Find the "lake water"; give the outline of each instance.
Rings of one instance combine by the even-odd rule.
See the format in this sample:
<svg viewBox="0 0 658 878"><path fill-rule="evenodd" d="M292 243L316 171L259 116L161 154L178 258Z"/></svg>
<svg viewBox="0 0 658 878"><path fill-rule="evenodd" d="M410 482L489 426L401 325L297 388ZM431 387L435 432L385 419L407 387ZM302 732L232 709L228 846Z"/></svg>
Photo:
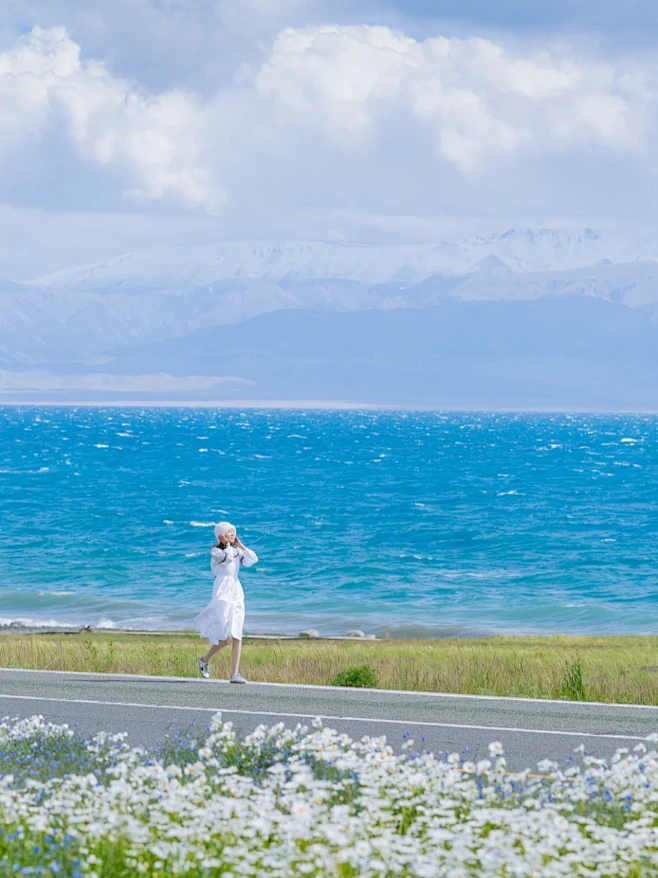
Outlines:
<svg viewBox="0 0 658 878"><path fill-rule="evenodd" d="M0 627L81 624L143 628L186 628L210 597L209 549L213 543L212 523L227 518L235 523L244 542L260 555L260 563L241 576L247 600L246 632L296 633L309 626L331 634L355 627L374 634L434 636L524 632L658 632L658 418L648 415L576 415L162 408L0 407Z"/></svg>

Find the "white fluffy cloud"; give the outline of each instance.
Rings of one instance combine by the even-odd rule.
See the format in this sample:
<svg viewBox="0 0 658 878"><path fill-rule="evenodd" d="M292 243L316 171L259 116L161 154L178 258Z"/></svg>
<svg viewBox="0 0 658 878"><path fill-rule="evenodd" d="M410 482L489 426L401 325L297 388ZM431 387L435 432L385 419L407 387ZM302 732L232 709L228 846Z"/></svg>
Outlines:
<svg viewBox="0 0 658 878"><path fill-rule="evenodd" d="M612 64L576 58L564 50L523 55L511 53L489 39L436 37L420 42L384 27L355 26L349 27L326 26L309 29L286 29L277 38L270 57L257 76L256 87L299 125L311 125L343 145L357 147L371 135L377 124L389 124L394 113L398 119L418 122L429 129L437 153L467 173L493 157L523 151L561 150L578 145L632 150L642 147L648 113L654 99L644 75L615 69Z"/></svg>
<svg viewBox="0 0 658 878"><path fill-rule="evenodd" d="M62 127L82 160L112 169L123 177L126 192L143 199L172 199L186 207L217 213L222 209L230 166L259 160L272 146L262 132L276 132L277 143L294 147L299 134L317 136L339 151L363 151L391 126L427 140L437 157L465 174L524 153L560 153L573 148L639 153L651 140L656 105L650 70L583 57L565 47L535 52L508 49L489 39L436 37L420 41L382 26L321 26L282 30L276 38L265 62L255 71L240 74L240 85L225 86L209 97L182 90L151 92L112 74L102 61L81 60L81 50L64 28L36 29L0 55L0 172L3 152L14 150L26 138L47 140L49 131ZM252 0L268 8L271 0Z"/></svg>
<svg viewBox="0 0 658 878"><path fill-rule="evenodd" d="M224 198L208 148L206 133L213 115L212 108L189 93L173 91L155 95L143 92L126 81L112 76L102 62L80 60L80 46L73 42L64 28L36 28L9 51L0 54L0 113L3 123L0 133L0 149L12 147L23 138L43 134L58 124L64 125L82 158L119 169L125 177L128 191L145 198L174 197L187 207L201 207L211 212L219 210Z"/></svg>

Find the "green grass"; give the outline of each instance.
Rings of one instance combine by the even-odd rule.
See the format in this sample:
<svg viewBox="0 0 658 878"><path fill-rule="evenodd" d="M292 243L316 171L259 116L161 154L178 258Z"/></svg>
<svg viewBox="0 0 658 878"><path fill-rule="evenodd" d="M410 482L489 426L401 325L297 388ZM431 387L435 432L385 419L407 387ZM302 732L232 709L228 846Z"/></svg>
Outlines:
<svg viewBox="0 0 658 878"><path fill-rule="evenodd" d="M502 637L462 640L305 641L277 641L245 640L241 670L249 680L289 683L330 684L340 673L366 665L372 669L379 688L657 705L658 701L658 637ZM0 667L186 676L198 677L198 657L207 646L196 634L138 635L106 632L75 635L0 635ZM213 677L229 676L230 650L225 650L213 659Z"/></svg>
<svg viewBox="0 0 658 878"><path fill-rule="evenodd" d="M368 664L363 666L350 668L340 672L331 680L331 685L338 686L356 688L376 688L378 684L377 678L373 669Z"/></svg>

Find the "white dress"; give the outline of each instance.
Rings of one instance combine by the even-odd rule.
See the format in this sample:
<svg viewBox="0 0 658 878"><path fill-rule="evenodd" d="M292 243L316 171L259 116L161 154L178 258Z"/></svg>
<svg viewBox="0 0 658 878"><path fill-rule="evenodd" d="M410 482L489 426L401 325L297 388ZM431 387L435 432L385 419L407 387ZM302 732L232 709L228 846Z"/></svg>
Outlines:
<svg viewBox="0 0 658 878"><path fill-rule="evenodd" d="M214 546L211 551L211 570L215 578L211 601L195 619L202 636L207 638L214 645L229 638L242 639L245 612L244 595L238 576L240 566L250 567L258 561L257 554L246 548L242 549L235 546L228 546L224 549Z"/></svg>

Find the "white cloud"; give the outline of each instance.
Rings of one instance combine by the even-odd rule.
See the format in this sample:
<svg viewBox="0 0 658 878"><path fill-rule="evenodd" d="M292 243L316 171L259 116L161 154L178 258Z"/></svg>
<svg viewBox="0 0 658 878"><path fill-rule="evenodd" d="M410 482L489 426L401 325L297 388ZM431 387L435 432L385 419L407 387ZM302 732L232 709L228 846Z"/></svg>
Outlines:
<svg viewBox="0 0 658 878"><path fill-rule="evenodd" d="M28 134L38 132L46 121L49 111L48 98L49 88L58 78L70 76L78 64L78 47L66 40L55 53L47 51L43 41L36 35L32 38L23 40L14 48L0 55L0 117L2 121L0 128L0 148L7 148ZM64 31L60 28L54 39L64 37Z"/></svg>
<svg viewBox="0 0 658 878"><path fill-rule="evenodd" d="M270 58L261 68L256 78L256 86L260 92L290 114L290 118L303 126L314 126L331 138L350 146L359 145L371 133L378 110L382 105L397 103L400 99L414 41L385 27L349 27L326 26L296 30L289 27L277 37Z"/></svg>
<svg viewBox="0 0 658 878"><path fill-rule="evenodd" d="M468 173L492 158L524 151L551 151L577 146L599 146L630 151L642 147L648 107L656 98L642 73L616 69L613 64L577 57L565 48L531 54L515 54L489 39L435 37L420 42L386 27L356 26L326 26L285 30L277 37L271 55L257 76L256 87L299 125L310 126L351 149L364 143L379 124L390 123L392 114L421 123L430 131L437 154Z"/></svg>
<svg viewBox="0 0 658 878"><path fill-rule="evenodd" d="M187 207L201 207L213 214L222 206L224 196L208 153L207 134L212 108L188 93L176 91L153 95L143 92L124 80L112 76L101 62L80 60L80 49L63 27L47 30L36 28L12 49L0 55L0 114L8 123L0 130L0 146L11 146L22 137L42 133L59 122L64 124L81 156L123 171L130 193L146 198L174 197Z"/></svg>
<svg viewBox="0 0 658 878"><path fill-rule="evenodd" d="M598 149L617 154L649 152L655 121L655 93L651 72L638 65L593 59L563 45L542 52L507 48L490 39L437 36L420 41L386 26L326 26L283 29L274 41L266 61L252 73L242 70L238 80L207 95L187 90L149 91L111 72L103 61L83 60L80 47L63 27L37 28L0 55L0 158L27 139L48 141L50 131L64 130L81 160L118 172L128 195L147 200L168 200L215 215L222 210L237 167L244 176L271 161L274 152L283 157L318 138L332 151L352 155L376 150L379 135L396 134L400 161L405 161L405 138L467 176L494 163L526 154L561 154L572 149ZM251 10L260 9L264 16L281 14L273 0L249 0ZM240 16L240 3L224 0L221 9L229 16ZM306 0L287 0L289 10L301 10Z"/></svg>
<svg viewBox="0 0 658 878"><path fill-rule="evenodd" d="M232 83L238 65L245 62L260 63L267 54L272 40L281 28L287 25L311 23L316 17L325 18L315 7L322 0L110 0L3 0L0 4L0 46L17 36L17 28L28 23L46 28L65 25L73 40L82 47L86 57L102 58L114 75L138 80L143 87L154 92L177 88L199 91L206 95L214 94L219 86Z"/></svg>

